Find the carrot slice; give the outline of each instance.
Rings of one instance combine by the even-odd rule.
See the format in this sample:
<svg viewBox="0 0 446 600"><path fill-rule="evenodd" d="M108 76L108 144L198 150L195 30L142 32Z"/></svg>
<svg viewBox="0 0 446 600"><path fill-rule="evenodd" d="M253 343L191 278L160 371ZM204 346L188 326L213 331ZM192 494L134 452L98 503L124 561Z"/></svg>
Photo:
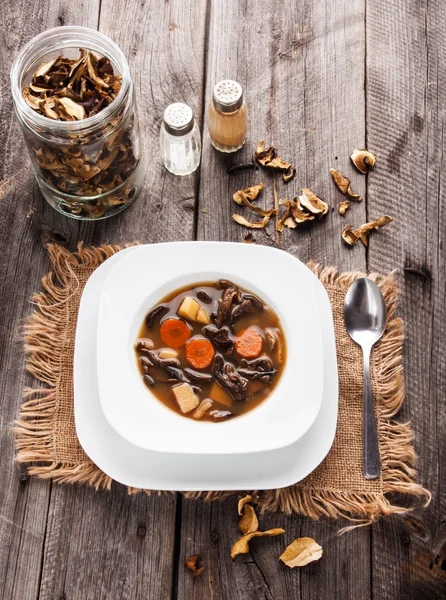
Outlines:
<svg viewBox="0 0 446 600"><path fill-rule="evenodd" d="M202 369L207 367L211 364L215 354L214 348L210 341L204 338L193 338L186 343L186 357L189 363L196 369Z"/></svg>
<svg viewBox="0 0 446 600"><path fill-rule="evenodd" d="M186 343L192 333L188 325L182 320L174 318L170 318L162 322L160 329L160 336L164 344L165 344L171 348L178 348Z"/></svg>
<svg viewBox="0 0 446 600"><path fill-rule="evenodd" d="M255 358L260 355L262 348L263 340L260 334L254 329L248 328L242 332L235 342L235 349L239 355L245 358Z"/></svg>

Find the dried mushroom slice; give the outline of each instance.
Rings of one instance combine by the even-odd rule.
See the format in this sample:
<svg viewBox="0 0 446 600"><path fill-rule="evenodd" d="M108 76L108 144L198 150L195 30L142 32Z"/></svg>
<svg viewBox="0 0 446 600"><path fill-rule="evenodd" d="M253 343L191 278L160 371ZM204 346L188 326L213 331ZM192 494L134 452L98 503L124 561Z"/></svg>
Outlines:
<svg viewBox="0 0 446 600"><path fill-rule="evenodd" d="M371 152L367 150L363 149L355 149L350 157L352 162L359 171L364 174L367 173L369 167L373 168L376 163L376 159L375 155Z"/></svg>
<svg viewBox="0 0 446 600"><path fill-rule="evenodd" d="M258 214L265 217L267 216L271 216L275 214L276 214L276 210L274 208L272 209L267 210L263 209L260 207L253 205L245 194L244 191L240 190L240 197L243 205L247 206L249 209Z"/></svg>
<svg viewBox="0 0 446 600"><path fill-rule="evenodd" d="M286 548L279 558L283 562L290 568L301 567L320 559L323 553L323 549L314 539L307 537L303 537L301 538L297 538L289 545Z"/></svg>
<svg viewBox="0 0 446 600"><path fill-rule="evenodd" d="M237 555L242 554L247 554L249 551L249 543L252 538L257 537L272 536L276 536L285 533L284 529L280 528L276 528L265 531L255 531L244 535L236 541L233 545L231 549L231 558L234 559Z"/></svg>
<svg viewBox="0 0 446 600"><path fill-rule="evenodd" d="M344 200L346 201L341 201L338 206L338 213L342 216L344 216L346 212L350 207L351 206L351 202L348 200Z"/></svg>
<svg viewBox="0 0 446 600"><path fill-rule="evenodd" d="M257 145L254 158L257 163L266 168L283 172L283 178L285 182L291 181L294 177L296 172L295 168L289 163L281 159L281 157L277 154L277 150L271 146L266 150L264 140L260 140Z"/></svg>
<svg viewBox="0 0 446 600"><path fill-rule="evenodd" d="M205 567L201 566L201 560L200 556L196 554L197 555L192 555L187 558L185 562L185 566L189 569L193 576L199 576L204 570L204 568Z"/></svg>
<svg viewBox="0 0 446 600"><path fill-rule="evenodd" d="M287 171L282 173L282 177L284 182L287 183L291 181L295 177L296 173L296 168L292 166L290 166L290 167Z"/></svg>
<svg viewBox="0 0 446 600"><path fill-rule="evenodd" d="M252 232L248 232L245 236L243 240L243 243L250 244L255 244L256 242L254 237L253 236Z"/></svg>
<svg viewBox="0 0 446 600"><path fill-rule="evenodd" d="M244 506L248 503L254 502L253 501L253 497L249 494L248 494L238 500L238 515L241 516L244 514Z"/></svg>
<svg viewBox="0 0 446 600"><path fill-rule="evenodd" d="M255 229L260 229L266 227L270 219L270 215L265 216L261 221L257 222L250 222L244 217L238 214L233 214L232 217L235 222L245 227Z"/></svg>
<svg viewBox="0 0 446 600"><path fill-rule="evenodd" d="M299 198L300 204L310 213L316 215L321 218L326 215L329 209L328 204L319 198L311 189L307 188L302 188L302 194Z"/></svg>
<svg viewBox="0 0 446 600"><path fill-rule="evenodd" d="M233 195L233 201L242 206L243 202L242 194L249 199L248 200L252 201L256 199L260 193L265 187L262 181L260 184L249 187L245 189L236 191Z"/></svg>
<svg viewBox="0 0 446 600"><path fill-rule="evenodd" d="M354 230L353 234L364 243L365 246L368 246L368 237L371 230L381 228L386 225L390 223L393 219L389 216L383 216L373 221L365 224Z"/></svg>
<svg viewBox="0 0 446 600"><path fill-rule="evenodd" d="M244 514L239 522L238 526L242 534L248 534L257 531L259 526L258 519L254 509L251 504L244 504Z"/></svg>
<svg viewBox="0 0 446 600"><path fill-rule="evenodd" d="M358 194L354 193L351 188L351 183L350 179L342 175L340 172L333 168L331 168L330 171L331 176L335 184L341 192L345 195L350 199L358 202L362 200L362 197Z"/></svg>
<svg viewBox="0 0 446 600"><path fill-rule="evenodd" d="M354 233L351 225L348 225L342 232L341 236L343 240L347 245L352 246L356 244L359 240L359 239Z"/></svg>

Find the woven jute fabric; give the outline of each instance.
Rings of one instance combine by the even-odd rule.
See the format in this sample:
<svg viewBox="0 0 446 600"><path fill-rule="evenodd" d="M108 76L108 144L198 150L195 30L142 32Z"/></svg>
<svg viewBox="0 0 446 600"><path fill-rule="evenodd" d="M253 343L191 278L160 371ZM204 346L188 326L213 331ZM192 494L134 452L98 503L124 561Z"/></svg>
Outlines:
<svg viewBox="0 0 446 600"><path fill-rule="evenodd" d="M392 494L396 492L423 497L428 503L430 493L415 481L413 435L409 424L393 420L404 399L402 352L403 346L403 328L401 319L395 316L397 293L396 283L391 276L369 275L382 289L388 310L388 320L385 334L373 351L371 371L377 421L381 462L381 477L376 480L364 480L362 472L362 357L360 348L353 343L346 332L343 317L343 304L347 289L355 279L364 275L359 272L338 274L336 269L309 264L327 291L333 310L339 378L339 410L336 436L329 454L317 469L301 482L284 489L254 491L260 510L278 510L287 513L296 512L313 518L346 516L361 523L369 523L382 514L404 513L409 509L392 504ZM32 298L36 307L25 328L25 348L28 370L45 386L25 390L19 417L14 428L18 462L29 464L29 474L59 482L89 484L98 489L110 489L113 481L91 461L80 446L75 429L73 403L73 353L78 309L83 289L90 275L104 261L122 248L116 246L84 247L81 243L74 254L58 245L52 244L47 247L54 269L42 279L43 290ZM204 497L208 500L227 497L233 492L185 493L192 498ZM140 490L128 489L132 494Z"/></svg>

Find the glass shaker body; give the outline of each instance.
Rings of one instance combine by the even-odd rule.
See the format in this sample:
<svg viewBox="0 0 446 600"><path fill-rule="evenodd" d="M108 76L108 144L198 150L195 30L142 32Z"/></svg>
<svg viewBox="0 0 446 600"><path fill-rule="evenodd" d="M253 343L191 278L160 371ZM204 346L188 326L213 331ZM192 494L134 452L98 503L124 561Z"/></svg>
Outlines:
<svg viewBox="0 0 446 600"><path fill-rule="evenodd" d="M215 107L213 99L210 100L208 112L208 127L212 145L219 151L229 153L239 150L244 144L246 139L248 128L248 110L245 101L239 109L231 113L227 113L221 112Z"/></svg>
<svg viewBox="0 0 446 600"><path fill-rule="evenodd" d="M195 119L192 129L187 133L183 135L173 135L167 131L165 124L162 122L160 133L160 147L162 159L166 169L175 175L184 176L191 174L198 168L200 162L201 148L201 141L199 129Z"/></svg>

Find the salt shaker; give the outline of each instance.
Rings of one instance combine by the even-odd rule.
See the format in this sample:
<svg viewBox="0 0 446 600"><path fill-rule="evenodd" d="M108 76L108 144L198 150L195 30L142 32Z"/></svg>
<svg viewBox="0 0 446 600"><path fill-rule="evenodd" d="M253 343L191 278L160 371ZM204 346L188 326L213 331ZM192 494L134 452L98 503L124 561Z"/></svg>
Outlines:
<svg viewBox="0 0 446 600"><path fill-rule="evenodd" d="M218 151L229 153L234 152L241 148L245 142L248 128L248 110L243 98L243 91L240 84L232 80L221 80L214 88L208 111L208 128L212 144Z"/></svg>
<svg viewBox="0 0 446 600"><path fill-rule="evenodd" d="M200 133L191 108L187 105L182 103L175 103L168 106L164 112L163 121L160 132L160 141L161 155L165 166L172 174L183 176L188 175L195 171L199 165L200 161L201 145Z"/></svg>

